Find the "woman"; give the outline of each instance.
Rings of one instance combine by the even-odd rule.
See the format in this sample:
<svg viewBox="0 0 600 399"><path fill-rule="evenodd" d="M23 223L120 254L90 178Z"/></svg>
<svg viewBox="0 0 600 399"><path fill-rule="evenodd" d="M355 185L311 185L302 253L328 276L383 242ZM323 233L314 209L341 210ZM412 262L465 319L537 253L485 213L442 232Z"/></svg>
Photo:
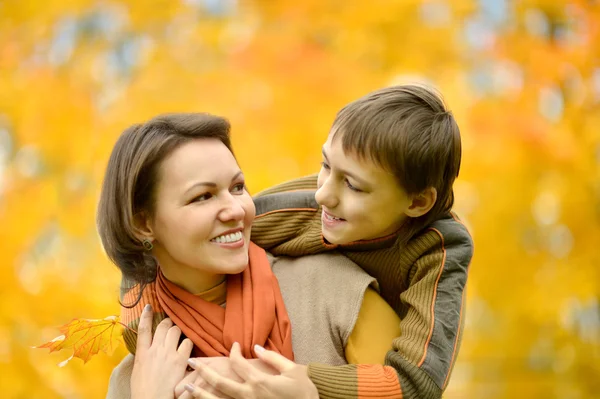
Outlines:
<svg viewBox="0 0 600 399"><path fill-rule="evenodd" d="M292 259L273 259L250 241L250 230L255 214L254 204L246 189L243 175L231 150L228 124L224 119L204 114L172 114L158 117L142 125L135 125L125 131L115 145L108 164L98 211L98 229L107 254L123 273L123 320L132 329L125 332L126 345L133 353L139 345L131 331L136 329L143 308L149 304L154 310L155 342L178 343L181 332L188 338L179 345L171 345L176 360L166 367L162 357L127 357L112 375L108 397L130 397L129 376L134 371L132 382L131 393L156 392L156 397L172 397L177 380L182 378L190 351L196 357L227 357L235 342L239 343L239 352L246 358L257 357L254 349L257 345L276 352L287 358L302 362L319 361L329 364L345 364L347 356L360 359L360 352L346 354L349 341L361 348L379 348L377 359L382 362L387 346L369 344L370 335L362 345L359 337L352 340L355 325L364 304L383 310L375 313L383 316L382 343L397 333L397 322L391 322L393 312L378 295L365 294L373 279L342 255L321 255ZM345 283L331 286L332 275ZM321 266L325 261L328 265L326 273ZM160 382L155 390L148 385Z"/></svg>

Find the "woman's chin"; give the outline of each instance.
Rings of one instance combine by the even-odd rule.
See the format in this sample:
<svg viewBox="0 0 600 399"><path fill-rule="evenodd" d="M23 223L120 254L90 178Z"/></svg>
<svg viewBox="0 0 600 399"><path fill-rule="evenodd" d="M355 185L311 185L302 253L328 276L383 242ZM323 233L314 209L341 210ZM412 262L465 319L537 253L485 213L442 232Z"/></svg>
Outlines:
<svg viewBox="0 0 600 399"><path fill-rule="evenodd" d="M229 274L233 275L241 273L246 269L248 265L246 263L244 266L237 268L229 268L229 270L224 274Z"/></svg>
<svg viewBox="0 0 600 399"><path fill-rule="evenodd" d="M247 268L248 264L248 256L237 259L233 259L223 265L223 274L238 274L243 272Z"/></svg>

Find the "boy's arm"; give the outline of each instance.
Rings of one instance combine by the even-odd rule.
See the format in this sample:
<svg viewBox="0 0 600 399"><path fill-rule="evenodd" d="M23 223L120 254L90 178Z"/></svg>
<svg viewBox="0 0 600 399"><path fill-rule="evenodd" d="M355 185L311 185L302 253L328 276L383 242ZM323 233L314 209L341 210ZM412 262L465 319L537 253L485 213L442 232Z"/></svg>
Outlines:
<svg viewBox="0 0 600 399"><path fill-rule="evenodd" d="M392 348L391 343L394 339L400 335L400 319L393 309L373 288L369 287L364 293L364 297L356 322L352 331L349 336L344 349L346 359L349 364L357 364L361 363L372 364L384 364L387 353Z"/></svg>
<svg viewBox="0 0 600 399"><path fill-rule="evenodd" d="M294 179L277 185L266 189L254 195L254 199L267 195L277 193L294 191L305 190L309 190L316 191L317 185L318 173Z"/></svg>
<svg viewBox="0 0 600 399"><path fill-rule="evenodd" d="M321 398L357 398L378 397L410 399L415 398L440 398L447 384L459 348L463 326L464 295L468 268L472 254L472 241L465 228L460 229L445 222L432 226L431 233L439 235L442 241L433 251L428 251L416 261L411 272L409 288L401 294L401 300L408 310L400 325L401 335L393 340L392 351L387 353L385 365L364 365L330 366L319 364L309 364L308 370L310 378L317 387Z"/></svg>
<svg viewBox="0 0 600 399"><path fill-rule="evenodd" d="M312 175L280 184L261 192L254 197L256 209L256 215L251 232L251 240L258 245L276 255L299 256L321 252L325 250L321 237L321 215L320 208L313 197L317 187L317 175Z"/></svg>

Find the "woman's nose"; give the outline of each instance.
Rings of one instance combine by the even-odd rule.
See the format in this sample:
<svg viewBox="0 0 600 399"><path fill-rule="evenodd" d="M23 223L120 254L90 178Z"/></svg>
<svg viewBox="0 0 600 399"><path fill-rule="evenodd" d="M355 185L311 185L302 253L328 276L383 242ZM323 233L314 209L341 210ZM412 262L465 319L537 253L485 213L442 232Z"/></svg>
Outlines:
<svg viewBox="0 0 600 399"><path fill-rule="evenodd" d="M245 215L245 211L240 201L233 195L229 194L225 204L220 214L220 218L224 221L228 221L233 220L237 221L243 219Z"/></svg>

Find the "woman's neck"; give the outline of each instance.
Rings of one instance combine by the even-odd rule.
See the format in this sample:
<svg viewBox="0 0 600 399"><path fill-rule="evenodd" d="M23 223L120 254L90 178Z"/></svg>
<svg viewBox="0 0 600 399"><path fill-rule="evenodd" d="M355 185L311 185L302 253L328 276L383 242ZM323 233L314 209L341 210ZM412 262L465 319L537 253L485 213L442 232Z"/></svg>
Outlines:
<svg viewBox="0 0 600 399"><path fill-rule="evenodd" d="M166 279L189 292L195 295L202 293L211 289L222 283L226 278L226 274L214 274L195 269L187 268L186 269L166 267L161 266L162 272Z"/></svg>

